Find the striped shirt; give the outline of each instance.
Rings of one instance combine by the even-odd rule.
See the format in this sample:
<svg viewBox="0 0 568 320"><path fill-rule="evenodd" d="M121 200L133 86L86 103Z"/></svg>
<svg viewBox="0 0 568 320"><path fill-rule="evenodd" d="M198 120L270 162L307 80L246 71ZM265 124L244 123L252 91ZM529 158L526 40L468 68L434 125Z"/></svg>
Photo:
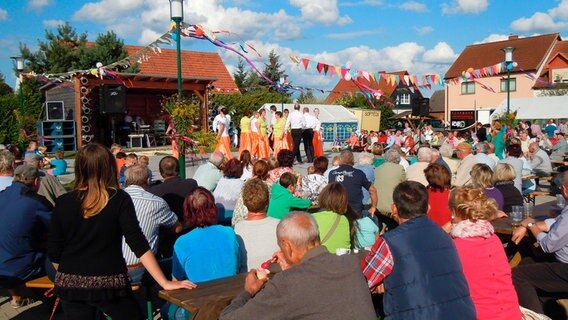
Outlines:
<svg viewBox="0 0 568 320"><path fill-rule="evenodd" d="M146 191L140 187L135 185L131 185L124 189L130 196L134 204L136 215L143 233L147 239L153 253L156 254L158 243L159 227L173 228L178 220L174 212L171 211L167 203L161 198ZM133 265L139 263L139 259L130 249L123 238L122 246L123 254L127 265Z"/></svg>

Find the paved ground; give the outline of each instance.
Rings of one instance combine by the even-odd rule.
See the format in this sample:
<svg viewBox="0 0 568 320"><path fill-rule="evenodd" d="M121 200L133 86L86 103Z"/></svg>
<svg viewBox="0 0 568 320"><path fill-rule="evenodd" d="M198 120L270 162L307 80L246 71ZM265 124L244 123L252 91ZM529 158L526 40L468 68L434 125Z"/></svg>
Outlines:
<svg viewBox="0 0 568 320"><path fill-rule="evenodd" d="M25 292L26 296L34 297L38 301L28 306L16 310L10 306L8 294L5 290L0 290L0 320L10 319L25 320L36 320L49 319L51 310L47 303L40 301L43 291L29 291ZM169 150L161 148L156 150L148 150L142 149L133 151L139 155L147 155L150 159L149 168L152 170L154 179L161 179L158 168L159 161L164 156L168 154ZM199 164L204 160L199 159L193 163L188 159L186 166L186 177L192 177ZM74 160L68 159L69 167L69 174L65 175L60 178L63 183L67 183L73 181L73 168ZM545 196L536 198L536 204L539 205L555 201L554 197ZM309 164L304 163L300 165L295 165L294 169L305 175ZM64 319L60 311L56 314L54 319ZM332 158L335 154L327 154L328 158Z"/></svg>

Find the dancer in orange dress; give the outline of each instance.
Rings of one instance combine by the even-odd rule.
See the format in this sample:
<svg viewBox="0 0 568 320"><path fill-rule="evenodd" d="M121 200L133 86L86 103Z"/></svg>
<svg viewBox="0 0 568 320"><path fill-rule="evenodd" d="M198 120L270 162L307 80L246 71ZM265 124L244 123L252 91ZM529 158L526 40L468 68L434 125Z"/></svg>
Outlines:
<svg viewBox="0 0 568 320"><path fill-rule="evenodd" d="M259 158L264 159L268 159L270 156L270 150L268 138L266 118L266 110L262 109L258 118L257 123L259 129L258 144L258 150Z"/></svg>
<svg viewBox="0 0 568 320"><path fill-rule="evenodd" d="M283 147L283 149L293 150L294 145L293 144L293 140L291 132L289 129L290 128L285 128L286 131L285 136ZM286 123L289 115L289 111L288 109L284 109L283 113L283 117ZM278 153L275 153L275 157L277 154Z"/></svg>
<svg viewBox="0 0 568 320"><path fill-rule="evenodd" d="M323 147L323 136L322 131L321 122L319 119L320 110L316 107L314 110L314 115L317 120L316 125L314 129L314 133L312 143L313 141L314 157L324 156Z"/></svg>
<svg viewBox="0 0 568 320"><path fill-rule="evenodd" d="M285 130L286 119L282 116L282 112L278 111L275 114L276 120L277 120L275 125L274 128L273 134L274 138L274 152L274 156L278 155L279 151L283 149L287 149L286 144L287 146L285 135Z"/></svg>
<svg viewBox="0 0 568 320"><path fill-rule="evenodd" d="M259 127L258 123L259 119L259 113L254 111L254 115L251 119L250 128L251 126L251 148L249 151L251 152L251 156L255 159L256 159L260 158L259 149Z"/></svg>
<svg viewBox="0 0 568 320"><path fill-rule="evenodd" d="M220 111L219 115L215 119L214 123L214 127L217 132L217 145L215 151L221 152L225 157L225 159L232 159L232 155L230 147L230 138L228 133L229 131L230 121L227 115L227 110L224 106Z"/></svg>
<svg viewBox="0 0 568 320"><path fill-rule="evenodd" d="M252 153L252 139L251 128L250 124L251 124L250 112L246 111L240 121L240 130L241 128L240 137L239 152L238 157L240 158L242 151L247 150Z"/></svg>

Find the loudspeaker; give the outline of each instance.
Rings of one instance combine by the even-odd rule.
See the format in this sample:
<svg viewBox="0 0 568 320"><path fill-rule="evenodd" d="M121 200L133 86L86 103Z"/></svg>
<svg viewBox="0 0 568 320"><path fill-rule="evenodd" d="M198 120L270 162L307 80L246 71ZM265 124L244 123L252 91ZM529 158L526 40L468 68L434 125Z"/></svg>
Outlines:
<svg viewBox="0 0 568 320"><path fill-rule="evenodd" d="M115 113L127 113L126 106L126 88L121 85L102 85L100 88L100 111L102 114Z"/></svg>
<svg viewBox="0 0 568 320"><path fill-rule="evenodd" d="M420 103L420 116L428 116L429 114L429 107L430 99L428 98L423 98Z"/></svg>
<svg viewBox="0 0 568 320"><path fill-rule="evenodd" d="M420 116L420 111L421 103L420 98L412 98L411 105L412 110L411 111L411 115L414 116Z"/></svg>
<svg viewBox="0 0 568 320"><path fill-rule="evenodd" d="M64 120L64 103L61 101L50 101L46 102L46 120L50 121L55 120Z"/></svg>

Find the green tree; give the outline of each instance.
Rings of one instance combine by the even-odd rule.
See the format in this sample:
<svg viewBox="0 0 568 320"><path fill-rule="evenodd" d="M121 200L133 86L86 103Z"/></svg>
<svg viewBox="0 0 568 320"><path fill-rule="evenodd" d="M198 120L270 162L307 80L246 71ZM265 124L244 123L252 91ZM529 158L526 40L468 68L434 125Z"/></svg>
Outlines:
<svg viewBox="0 0 568 320"><path fill-rule="evenodd" d="M273 82L279 81L282 78L288 77L284 70L282 70L282 65L280 61L280 56L275 53L274 50L271 50L268 56L268 63L265 63L265 67L263 71L264 75ZM264 85L269 85L271 84L264 79L262 79L261 84Z"/></svg>
<svg viewBox="0 0 568 320"><path fill-rule="evenodd" d="M13 88L6 83L4 75L0 73L0 96L6 95L9 94L13 94Z"/></svg>
<svg viewBox="0 0 568 320"><path fill-rule="evenodd" d="M95 45L82 48L82 53L80 57L79 64L82 69L94 68L99 61L104 65L107 65L120 60L128 56L128 53L124 46L123 40L119 39L113 31L109 31L106 33L98 35L95 41ZM136 64L127 69L131 73L133 68L138 69L138 65Z"/></svg>
<svg viewBox="0 0 568 320"><path fill-rule="evenodd" d="M235 71L233 73L234 80L237 86L241 92L244 92L246 84L246 80L248 76L249 72L249 71L245 70L245 64L243 60L239 58Z"/></svg>
<svg viewBox="0 0 568 320"><path fill-rule="evenodd" d="M262 80L261 77L255 72L251 70L249 70L248 75L245 80L244 83L244 90L241 90L241 92L252 92L261 90L265 87L261 84Z"/></svg>
<svg viewBox="0 0 568 320"><path fill-rule="evenodd" d="M0 95L0 143L6 144L9 143L13 143L17 141L19 136L20 136L18 128L15 128L15 124L17 123L16 112L18 108L18 99L16 95L12 93Z"/></svg>
<svg viewBox="0 0 568 320"><path fill-rule="evenodd" d="M315 97L312 90L308 90L304 92L301 92L298 98L298 102L301 104L313 104L320 103L322 99L319 99Z"/></svg>

